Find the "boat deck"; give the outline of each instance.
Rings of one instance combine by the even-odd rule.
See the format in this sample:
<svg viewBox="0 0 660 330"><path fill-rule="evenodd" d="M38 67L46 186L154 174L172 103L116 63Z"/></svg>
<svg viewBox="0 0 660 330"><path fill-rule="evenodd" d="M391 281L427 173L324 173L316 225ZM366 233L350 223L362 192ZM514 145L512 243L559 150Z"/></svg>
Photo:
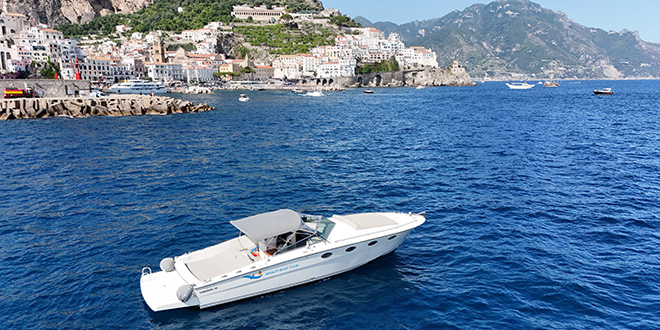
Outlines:
<svg viewBox="0 0 660 330"><path fill-rule="evenodd" d="M386 216L380 214L374 213L364 213L362 214L357 214L342 216L337 215L333 216L332 220L337 220L342 222L346 224L355 230L359 230L368 229L386 226L391 226L399 224L390 218Z"/></svg>
<svg viewBox="0 0 660 330"><path fill-rule="evenodd" d="M250 248L255 246L246 236L241 236L225 242L191 254L184 257L183 261L191 273L200 281L222 275L241 268L252 263L255 257L249 257Z"/></svg>

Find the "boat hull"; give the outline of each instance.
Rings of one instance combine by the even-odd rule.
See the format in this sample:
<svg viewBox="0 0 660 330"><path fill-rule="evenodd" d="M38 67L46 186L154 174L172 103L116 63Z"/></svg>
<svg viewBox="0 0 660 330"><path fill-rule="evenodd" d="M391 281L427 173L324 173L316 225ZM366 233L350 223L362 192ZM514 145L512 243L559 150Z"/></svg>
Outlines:
<svg viewBox="0 0 660 330"><path fill-rule="evenodd" d="M239 271L233 276L217 281L204 281L203 285L195 286L192 298L184 303L179 300L176 293L177 289L188 284L177 271L167 272L162 271L143 275L140 282L143 297L148 306L154 311L161 311L180 308L191 307L207 308L270 293L316 281L349 271L376 259L397 249L403 242L412 229L408 229L400 232L390 232L382 236L367 237L359 241L349 240L340 244L320 243L308 246L291 258L269 264L267 260L261 267L255 267L248 272Z"/></svg>
<svg viewBox="0 0 660 330"><path fill-rule="evenodd" d="M255 241L265 242L260 236L271 237L272 233L259 233L255 225L276 219L280 226L276 231L292 232L291 228L298 226L297 219L304 221L294 210L280 210L233 221L233 225L246 234L203 249L172 258L166 258L161 261L162 271L153 273L145 266L140 282L143 298L149 307L155 312L179 308L192 307L206 308L261 295L316 281L351 270L397 249L412 230L425 222L425 214L399 213L365 213L342 216L336 215L330 218L306 219L307 223L318 226L314 235L288 245L279 245L277 250L261 247L253 247ZM290 236L288 240L300 240L299 236Z"/></svg>
<svg viewBox="0 0 660 330"><path fill-rule="evenodd" d="M381 237L362 242L329 249L310 249L307 255L285 262L255 270L240 277L225 282L215 283L196 289L196 296L199 300L199 308L206 308L261 295L316 281L349 271L365 264L391 252L398 248L411 230L402 233L398 233L394 239L388 241L387 237ZM356 247L353 251L347 252L348 247ZM378 241L370 247L368 244L374 241ZM332 253L329 257L323 258L327 253Z"/></svg>
<svg viewBox="0 0 660 330"><path fill-rule="evenodd" d="M106 89L105 92L115 93L116 94L140 94L147 95L151 93L152 92L155 94L164 94L167 92L165 89L143 90L134 90L126 88L122 89L123 88L109 88L111 89Z"/></svg>

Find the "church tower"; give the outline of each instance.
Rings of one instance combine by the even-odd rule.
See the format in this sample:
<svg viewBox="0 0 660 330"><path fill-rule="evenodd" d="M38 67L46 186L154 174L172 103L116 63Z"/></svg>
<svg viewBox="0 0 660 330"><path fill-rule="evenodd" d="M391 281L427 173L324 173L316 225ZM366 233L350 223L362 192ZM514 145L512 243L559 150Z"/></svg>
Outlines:
<svg viewBox="0 0 660 330"><path fill-rule="evenodd" d="M166 62L165 51L163 46L163 42L162 38L159 34L158 36L154 36L153 48L152 55L153 61L157 62L164 63Z"/></svg>

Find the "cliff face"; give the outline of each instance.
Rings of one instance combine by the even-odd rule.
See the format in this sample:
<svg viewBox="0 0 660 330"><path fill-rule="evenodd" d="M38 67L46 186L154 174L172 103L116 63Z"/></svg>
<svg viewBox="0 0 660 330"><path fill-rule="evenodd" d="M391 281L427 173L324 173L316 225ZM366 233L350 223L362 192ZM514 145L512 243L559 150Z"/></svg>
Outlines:
<svg viewBox="0 0 660 330"><path fill-rule="evenodd" d="M3 11L23 14L39 22L51 26L55 26L65 23L85 23L98 16L103 16L114 13L130 13L138 10L152 3L152 0L0 0L0 4Z"/></svg>

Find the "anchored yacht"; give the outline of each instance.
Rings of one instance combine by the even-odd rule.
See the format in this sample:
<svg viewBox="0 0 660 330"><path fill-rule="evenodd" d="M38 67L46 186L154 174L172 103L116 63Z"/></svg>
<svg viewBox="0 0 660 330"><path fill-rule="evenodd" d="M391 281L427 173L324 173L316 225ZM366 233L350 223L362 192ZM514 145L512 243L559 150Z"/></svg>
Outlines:
<svg viewBox="0 0 660 330"><path fill-rule="evenodd" d="M142 94L147 95L151 93L158 94L166 93L167 91L164 86L160 83L141 80L136 79L134 80L129 80L121 82L113 85L105 91L119 94Z"/></svg>
<svg viewBox="0 0 660 330"><path fill-rule="evenodd" d="M142 295L148 306L154 311L161 311L189 307L205 308L260 295L315 281L354 269L398 248L411 230L425 222L425 214L399 213L367 213L327 217L301 214L289 209L277 210L229 222L241 232L240 236L210 247L173 258L164 258L160 264L161 271L154 272L148 267L143 267L140 282Z"/></svg>

